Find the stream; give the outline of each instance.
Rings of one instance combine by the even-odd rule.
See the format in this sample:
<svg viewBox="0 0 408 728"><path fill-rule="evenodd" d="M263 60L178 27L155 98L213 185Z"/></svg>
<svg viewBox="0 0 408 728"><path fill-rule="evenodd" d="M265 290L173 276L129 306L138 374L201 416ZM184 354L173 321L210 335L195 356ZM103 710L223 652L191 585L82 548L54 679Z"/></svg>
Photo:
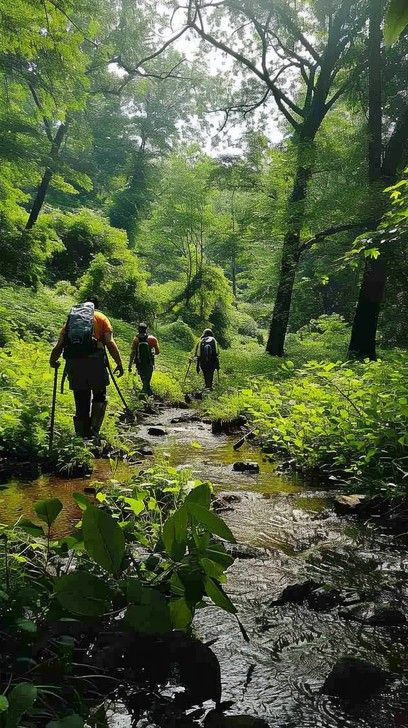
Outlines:
<svg viewBox="0 0 408 728"><path fill-rule="evenodd" d="M403 539L370 522L364 524L336 515L331 502L336 492L326 486L305 483L294 476L278 474L276 467L255 445L247 442L239 452L234 452L232 436L212 434L210 425L199 421L192 411L167 408L158 415L148 416L136 434L150 444L154 454L144 460L143 468L150 460L192 470L195 477L213 482L221 514L232 530L239 544L236 561L229 570L227 589L251 641L245 642L234 618L214 607L198 611L194 623L195 632L203 641L214 641L212 648L220 661L223 686L223 701L233 701L232 714L257 716L272 728L408 728L408 625L375 626L344 618L342 610L361 601L396 604L408 615L407 554ZM32 502L40 497L58 496L65 505L59 520L59 532L68 532L80 516L71 494L108 478L124 481L140 466L99 460L91 478L66 480L46 475L30 483L12 481L0 494L0 523L12 523L22 516L33 519ZM381 693L358 703L350 703L321 693L324 680L338 659L343 656L361 657L398 675ZM310 603L271 605L288 585L301 583L310 578L341 594L341 604ZM259 463L260 474L234 472L232 465L236 460ZM111 724L116 728L130 728L132 724L127 716L115 714ZM149 435L148 430L151 425L164 427L168 434L161 437ZM144 728L154 724L143 722Z"/></svg>

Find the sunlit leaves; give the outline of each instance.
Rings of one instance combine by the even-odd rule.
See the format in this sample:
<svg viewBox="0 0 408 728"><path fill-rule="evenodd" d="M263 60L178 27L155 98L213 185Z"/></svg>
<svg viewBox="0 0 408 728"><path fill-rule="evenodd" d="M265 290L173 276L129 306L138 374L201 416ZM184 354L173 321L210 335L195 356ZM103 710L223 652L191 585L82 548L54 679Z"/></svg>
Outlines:
<svg viewBox="0 0 408 728"><path fill-rule="evenodd" d="M85 510L82 521L82 526L85 548L88 553L102 568L111 573L115 573L119 570L125 551L125 541L123 531L109 513L91 505Z"/></svg>

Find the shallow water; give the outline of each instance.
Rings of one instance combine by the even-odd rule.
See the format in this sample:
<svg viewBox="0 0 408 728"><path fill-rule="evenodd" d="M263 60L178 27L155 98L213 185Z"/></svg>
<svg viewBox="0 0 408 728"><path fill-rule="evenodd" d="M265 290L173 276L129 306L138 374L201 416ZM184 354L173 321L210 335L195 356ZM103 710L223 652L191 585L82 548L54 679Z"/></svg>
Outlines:
<svg viewBox="0 0 408 728"><path fill-rule="evenodd" d="M331 505L333 492L303 484L299 480L277 474L275 465L248 442L237 454L232 447L234 438L212 435L210 426L197 422L172 423L171 419L185 414L179 410L168 410L158 416L150 417L136 434L153 445L154 455L145 462L162 460L177 467L190 466L197 478L212 480L217 491L236 492L240 500L222 514L232 529L238 541L261 549L253 558L237 558L230 570L227 589L237 606L240 618L250 636L250 643L245 643L234 618L215 607L198 611L194 624L196 633L204 640L216 640L212 648L220 660L223 683L223 700L235 701L230 713L260 716L273 728L408 728L408 664L407 649L408 627L376 628L341 619L337 609L318 613L302 605L270 606L285 586L308 578L350 591L366 592L370 599L391 598L408 608L407 553L400 540L377 528L358 526L335 515ZM32 517L32 500L53 494L64 500L66 515L57 528L68 531L79 515L71 497L72 492L109 478L126 479L132 473L128 465L113 473L108 461L98 461L92 478L67 481L52 477L42 478L30 484L14 483L0 494L0 521L12 522L22 515ZM399 674L399 679L389 684L384 693L356 707L321 694L321 686L335 661L345 655L359 656ZM237 460L253 460L260 464L260 475L233 472L231 464ZM113 728L126 728L133 724L122 709L113 712L110 724ZM149 424L162 424L169 433L164 437L148 436ZM165 725L146 719L137 726Z"/></svg>

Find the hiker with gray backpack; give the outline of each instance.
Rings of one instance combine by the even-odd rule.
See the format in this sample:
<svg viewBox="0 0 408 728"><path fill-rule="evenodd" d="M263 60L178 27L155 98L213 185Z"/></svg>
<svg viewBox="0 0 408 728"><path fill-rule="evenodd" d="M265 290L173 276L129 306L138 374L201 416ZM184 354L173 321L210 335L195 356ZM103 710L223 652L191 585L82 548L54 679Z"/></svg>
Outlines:
<svg viewBox="0 0 408 728"><path fill-rule="evenodd" d="M219 360L218 344L211 329L208 328L204 330L200 340L197 344L195 354L197 373L201 370L204 376L205 386L206 389L213 389L213 381L215 369L219 372L220 367Z"/></svg>
<svg viewBox="0 0 408 728"><path fill-rule="evenodd" d="M142 382L142 393L149 396L154 395L151 386L151 380L155 364L155 358L160 352L158 341L156 337L148 333L147 328L147 324L141 322L138 327L138 333L133 339L128 369L130 374L134 362L136 364L136 368Z"/></svg>
<svg viewBox="0 0 408 728"><path fill-rule="evenodd" d="M88 301L72 307L66 323L61 330L59 338L50 355L50 366L56 369L59 367L59 358L62 353L65 360L64 378L66 375L75 400L76 412L73 418L76 436L86 438L98 436L104 417L107 405L106 387L109 383L106 348L116 364L114 372L119 377L123 375L123 368L120 353L113 337L112 325L107 317L96 309L99 300L95 297Z"/></svg>

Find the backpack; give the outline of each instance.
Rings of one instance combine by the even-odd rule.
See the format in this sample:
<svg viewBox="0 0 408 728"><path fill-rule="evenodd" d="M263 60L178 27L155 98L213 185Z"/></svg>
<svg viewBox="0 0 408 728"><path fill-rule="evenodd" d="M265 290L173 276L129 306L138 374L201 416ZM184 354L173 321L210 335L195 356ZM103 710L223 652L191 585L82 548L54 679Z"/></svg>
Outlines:
<svg viewBox="0 0 408 728"><path fill-rule="evenodd" d="M74 305L68 317L65 328L64 341L64 348L63 355L65 359L72 359L89 356L97 351L97 342L94 336L94 305L90 303Z"/></svg>
<svg viewBox="0 0 408 728"><path fill-rule="evenodd" d="M150 368L154 363L154 357L152 353L151 348L148 342L148 334L138 334L138 343L136 355L136 361L137 367L140 367L142 369L146 368Z"/></svg>
<svg viewBox="0 0 408 728"><path fill-rule="evenodd" d="M199 358L200 366L204 369L209 368L216 367L217 362L217 358L216 345L214 337L209 336L202 338L200 343Z"/></svg>

